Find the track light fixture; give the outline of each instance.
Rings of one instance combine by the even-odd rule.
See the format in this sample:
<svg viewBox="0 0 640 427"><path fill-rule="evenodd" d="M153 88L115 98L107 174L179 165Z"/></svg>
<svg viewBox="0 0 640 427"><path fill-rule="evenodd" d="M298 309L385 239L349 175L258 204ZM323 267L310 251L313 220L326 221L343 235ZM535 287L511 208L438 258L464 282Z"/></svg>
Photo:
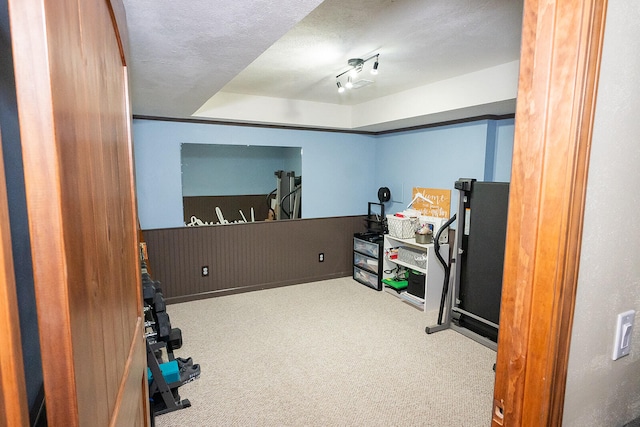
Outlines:
<svg viewBox="0 0 640 427"><path fill-rule="evenodd" d="M343 93L345 89L350 89L354 87L353 81L363 69L366 62L375 58L375 63L370 71L372 75L378 75L379 58L379 54L376 54L365 59L355 58L350 59L346 62L350 68L336 76L336 82L339 93ZM344 86L343 86L340 80L343 76L347 75L347 80Z"/></svg>

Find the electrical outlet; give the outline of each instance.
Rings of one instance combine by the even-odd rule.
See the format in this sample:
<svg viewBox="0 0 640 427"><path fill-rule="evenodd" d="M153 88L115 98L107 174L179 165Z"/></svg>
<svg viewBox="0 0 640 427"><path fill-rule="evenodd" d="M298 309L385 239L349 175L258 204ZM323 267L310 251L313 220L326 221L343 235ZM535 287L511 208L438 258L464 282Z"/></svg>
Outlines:
<svg viewBox="0 0 640 427"><path fill-rule="evenodd" d="M202 266L201 271L201 273L202 277L206 277L209 276L209 267L207 266Z"/></svg>
<svg viewBox="0 0 640 427"><path fill-rule="evenodd" d="M319 253L318 260L319 258L319 262L324 262L324 253Z"/></svg>

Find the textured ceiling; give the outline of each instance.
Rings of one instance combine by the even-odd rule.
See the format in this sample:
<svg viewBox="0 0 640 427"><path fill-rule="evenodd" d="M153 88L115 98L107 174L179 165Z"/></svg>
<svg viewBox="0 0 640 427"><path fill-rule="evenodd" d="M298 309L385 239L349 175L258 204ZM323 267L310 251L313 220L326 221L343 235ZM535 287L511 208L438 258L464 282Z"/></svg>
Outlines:
<svg viewBox="0 0 640 427"><path fill-rule="evenodd" d="M231 1L213 0L168 1L164 0L124 0L128 27L131 56L129 63L131 81L133 113L174 117L188 117L304 17L319 4L322 0L235 0Z"/></svg>
<svg viewBox="0 0 640 427"><path fill-rule="evenodd" d="M170 117L188 117L218 91L230 93L348 105L356 104L519 59L522 13L522 0L324 0L295 0L263 1L253 0L180 2L125 0L132 56L130 61L134 114ZM374 78L365 76L376 83L342 94L337 93L335 76L347 69L347 59L355 57L363 58L380 53L380 73Z"/></svg>

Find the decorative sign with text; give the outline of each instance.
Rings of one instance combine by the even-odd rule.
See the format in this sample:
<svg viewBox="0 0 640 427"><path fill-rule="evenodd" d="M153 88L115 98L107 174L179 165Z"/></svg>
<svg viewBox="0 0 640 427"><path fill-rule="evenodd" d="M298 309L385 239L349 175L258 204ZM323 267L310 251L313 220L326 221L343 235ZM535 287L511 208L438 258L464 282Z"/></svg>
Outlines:
<svg viewBox="0 0 640 427"><path fill-rule="evenodd" d="M449 219L450 215L450 208L451 190L444 189L422 188L414 187L412 195L413 204L410 208L420 211L422 215Z"/></svg>

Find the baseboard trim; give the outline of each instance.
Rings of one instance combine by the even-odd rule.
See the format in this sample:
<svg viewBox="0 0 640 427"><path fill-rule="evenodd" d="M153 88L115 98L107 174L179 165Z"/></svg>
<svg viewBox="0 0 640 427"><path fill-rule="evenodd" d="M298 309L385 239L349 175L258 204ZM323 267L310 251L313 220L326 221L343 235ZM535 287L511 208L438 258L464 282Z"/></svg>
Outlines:
<svg viewBox="0 0 640 427"><path fill-rule="evenodd" d="M245 287L231 288L181 296L165 298L165 304L173 304L198 300L218 297L255 291L269 289L314 282L338 278L351 276L353 272L351 270L346 272L341 272L328 275L304 278L282 282L278 282L254 285Z"/></svg>

